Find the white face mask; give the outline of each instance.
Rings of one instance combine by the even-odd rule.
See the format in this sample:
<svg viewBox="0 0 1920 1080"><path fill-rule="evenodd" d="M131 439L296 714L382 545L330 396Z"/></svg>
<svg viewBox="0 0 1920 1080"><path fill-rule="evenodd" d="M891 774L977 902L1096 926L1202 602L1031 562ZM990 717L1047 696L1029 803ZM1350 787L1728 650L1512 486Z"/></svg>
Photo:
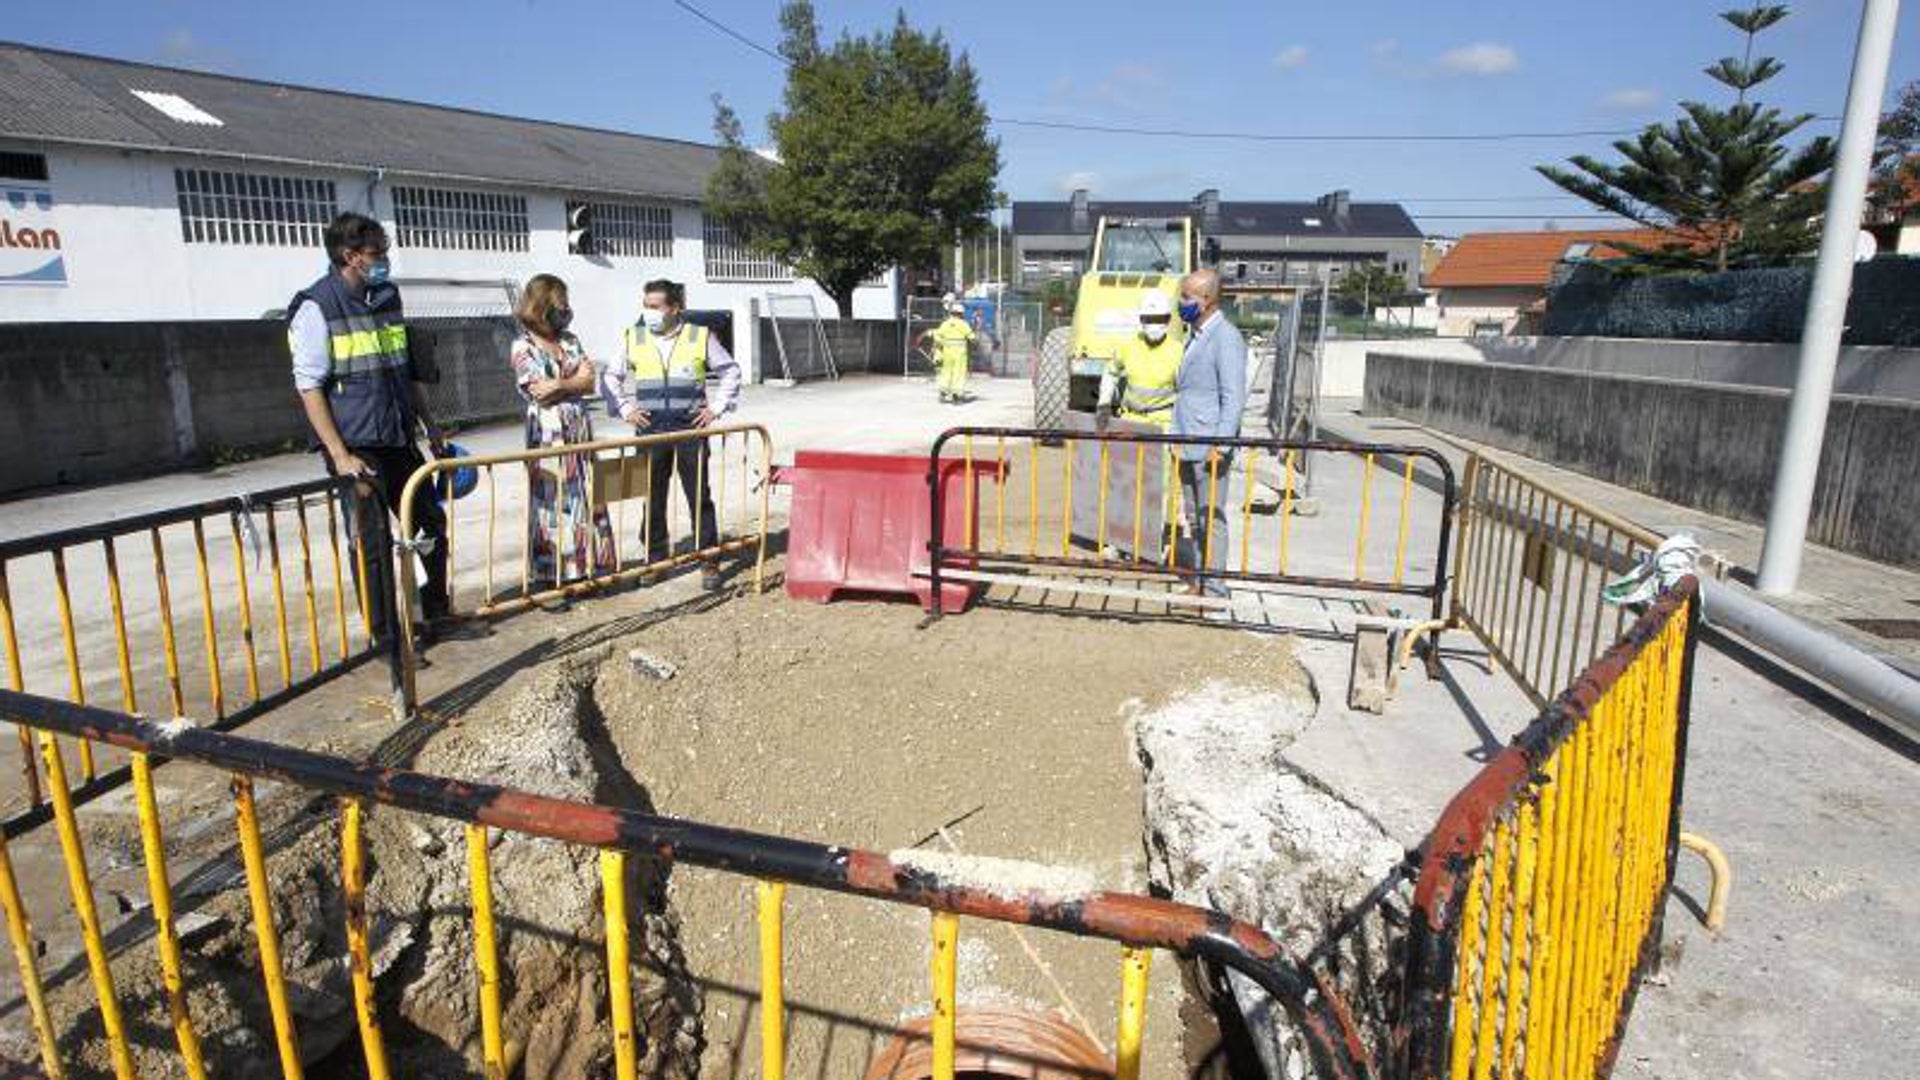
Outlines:
<svg viewBox="0 0 1920 1080"><path fill-rule="evenodd" d="M1165 339L1168 331L1168 325L1162 321L1152 323L1143 323L1141 327L1142 334L1149 343L1157 344Z"/></svg>
<svg viewBox="0 0 1920 1080"><path fill-rule="evenodd" d="M665 313L659 309L651 308L643 308L642 319L648 330L653 333L659 333L663 331L666 323Z"/></svg>

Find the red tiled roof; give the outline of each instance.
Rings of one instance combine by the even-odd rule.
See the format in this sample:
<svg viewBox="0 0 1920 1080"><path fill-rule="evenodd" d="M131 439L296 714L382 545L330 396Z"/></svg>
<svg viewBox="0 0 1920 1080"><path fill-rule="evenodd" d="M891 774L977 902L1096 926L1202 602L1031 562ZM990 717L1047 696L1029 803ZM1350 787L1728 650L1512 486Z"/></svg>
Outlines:
<svg viewBox="0 0 1920 1080"><path fill-rule="evenodd" d="M1584 243L1595 245L1587 256L1593 258L1617 257L1623 253L1607 241L1621 241L1645 247L1657 247L1666 235L1656 230L1631 229L1623 230L1561 230L1557 231L1472 233L1463 235L1423 282L1429 288L1460 287L1531 286L1544 288L1548 284L1553 266L1563 258L1571 244Z"/></svg>

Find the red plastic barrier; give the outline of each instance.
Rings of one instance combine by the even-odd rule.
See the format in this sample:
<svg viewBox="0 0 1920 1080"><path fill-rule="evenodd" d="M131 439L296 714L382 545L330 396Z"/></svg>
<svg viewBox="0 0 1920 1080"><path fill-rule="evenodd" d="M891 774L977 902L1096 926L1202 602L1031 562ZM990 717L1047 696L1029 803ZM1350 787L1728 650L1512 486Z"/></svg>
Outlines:
<svg viewBox="0 0 1920 1080"><path fill-rule="evenodd" d="M840 594L914 595L926 609L931 607L931 585L923 575L929 570L930 511L927 456L801 451L792 467L780 469L776 478L793 486L785 580L788 596L824 602ZM959 538L966 526L966 466L962 460L944 459L940 464L946 537ZM975 583L943 582L942 605L948 610L962 610L980 589ZM972 471L975 481L1000 475L999 462L975 462ZM969 546L978 538L978 498Z"/></svg>

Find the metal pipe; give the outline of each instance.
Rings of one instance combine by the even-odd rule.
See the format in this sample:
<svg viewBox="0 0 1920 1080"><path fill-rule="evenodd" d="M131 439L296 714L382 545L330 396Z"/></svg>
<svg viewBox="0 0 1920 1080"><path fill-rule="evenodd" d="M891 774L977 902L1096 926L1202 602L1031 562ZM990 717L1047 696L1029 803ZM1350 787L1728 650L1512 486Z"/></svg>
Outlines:
<svg viewBox="0 0 1920 1080"><path fill-rule="evenodd" d="M1736 636L1881 715L1909 738L1920 739L1920 682L1845 641L1820 630L1772 606L1738 585L1703 579L1703 618L1711 625Z"/></svg>
<svg viewBox="0 0 1920 1080"><path fill-rule="evenodd" d="M1758 573L1760 592L1777 596L1791 594L1798 584L1809 517L1852 280L1853 265L1898 12L1898 0L1865 0L1833 171L1829 179L1821 239L1798 357L1798 371L1781 445Z"/></svg>

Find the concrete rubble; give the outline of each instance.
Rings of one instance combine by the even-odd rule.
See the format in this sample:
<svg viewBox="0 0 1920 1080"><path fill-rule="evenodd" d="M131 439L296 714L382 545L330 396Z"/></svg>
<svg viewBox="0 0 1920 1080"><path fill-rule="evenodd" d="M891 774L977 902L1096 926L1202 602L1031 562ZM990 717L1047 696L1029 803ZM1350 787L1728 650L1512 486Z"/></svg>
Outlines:
<svg viewBox="0 0 1920 1080"><path fill-rule="evenodd" d="M389 1058L420 1080L472 1076L480 1066L480 1023L464 824L373 807L366 816L369 926L380 1023ZM503 1028L510 1075L560 1080L612 1073L601 891L597 851L495 830L489 848L502 982ZM494 720L434 732L408 766L419 771L489 782L555 797L651 810L647 794L620 767L588 692L601 656L573 660L537 674L510 709L493 712ZM360 1047L353 1008L340 881L339 813L333 799L313 799L266 830L273 910L301 1055L312 1075L359 1074ZM190 1008L211 1075L248 1080L280 1076L244 880L233 864L225 874L191 876L178 888L182 928L197 928L183 946ZM628 864L642 1075L670 1080L695 1077L702 1041L699 991L686 971L676 918L664 908L665 880L660 866L634 857ZM142 1076L184 1076L171 1036L147 922L140 942L115 956L115 975ZM91 987L82 976L57 991L54 1015L75 1018L62 1047L82 1075L111 1073ZM274 788L261 784L263 808Z"/></svg>
<svg viewBox="0 0 1920 1080"><path fill-rule="evenodd" d="M1264 929L1300 957L1325 948L1320 938L1389 876L1405 854L1380 825L1353 804L1287 760L1286 749L1312 722L1317 706L1312 697L1211 681L1151 709L1135 706L1131 719L1139 758L1145 772L1145 811L1150 876L1156 888L1178 901L1215 908ZM1396 990L1387 983L1406 903L1389 889L1386 902L1329 950L1322 968L1333 976L1372 1045L1381 1045ZM1250 983L1234 977L1231 987L1270 1078L1307 1076L1303 1048L1285 1019Z"/></svg>

